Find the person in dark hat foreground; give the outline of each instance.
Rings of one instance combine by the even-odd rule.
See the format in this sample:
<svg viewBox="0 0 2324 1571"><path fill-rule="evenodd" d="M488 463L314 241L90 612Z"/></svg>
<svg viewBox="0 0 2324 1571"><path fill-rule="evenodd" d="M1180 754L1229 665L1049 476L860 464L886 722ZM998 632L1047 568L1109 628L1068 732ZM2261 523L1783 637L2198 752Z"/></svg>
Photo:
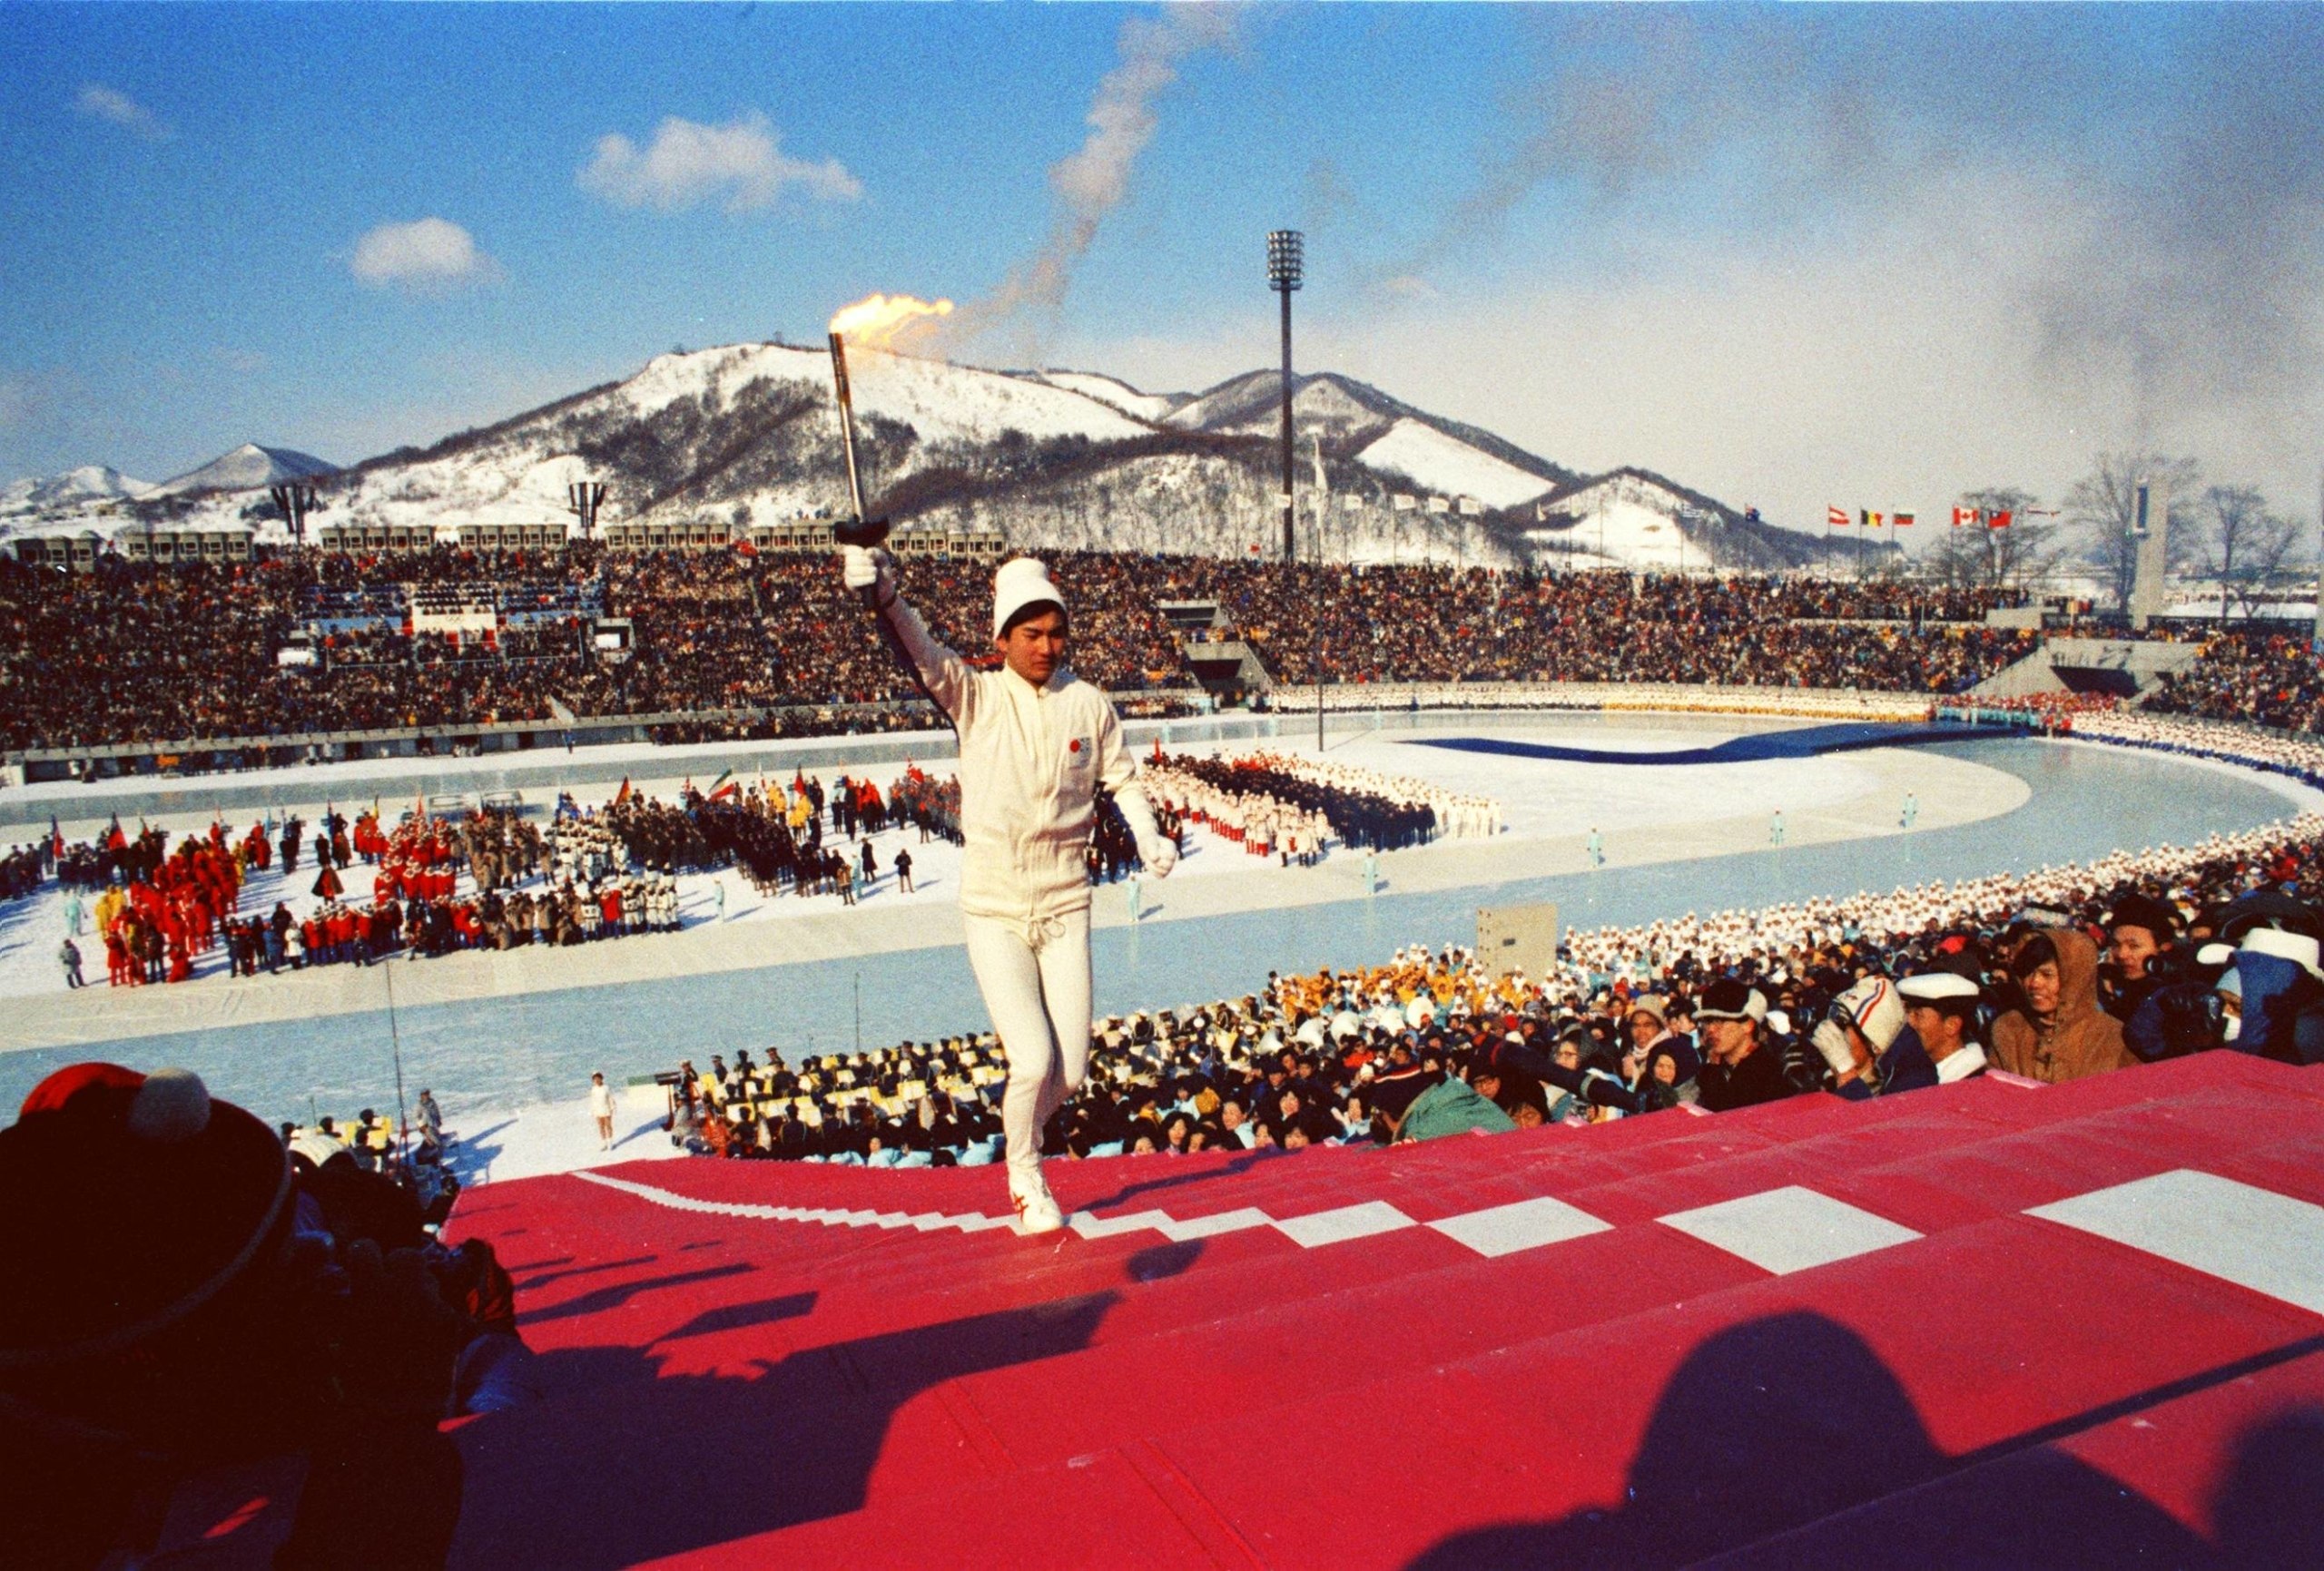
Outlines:
<svg viewBox="0 0 2324 1571"><path fill-rule="evenodd" d="M304 1178L275 1133L242 1108L212 1098L196 1075L91 1063L57 1071L33 1091L15 1123L0 1134L0 1516L10 1565L97 1566L144 1552L160 1530L177 1484L205 1469L289 1454L305 1459L304 1483L277 1566L341 1566L352 1543L369 1565L440 1566L448 1551L462 1494L459 1456L437 1425L455 1411L456 1369L484 1334L516 1335L506 1276L480 1243L460 1251L389 1246L419 1240L416 1217L351 1193L391 1181L357 1171L344 1152L326 1152Z"/></svg>

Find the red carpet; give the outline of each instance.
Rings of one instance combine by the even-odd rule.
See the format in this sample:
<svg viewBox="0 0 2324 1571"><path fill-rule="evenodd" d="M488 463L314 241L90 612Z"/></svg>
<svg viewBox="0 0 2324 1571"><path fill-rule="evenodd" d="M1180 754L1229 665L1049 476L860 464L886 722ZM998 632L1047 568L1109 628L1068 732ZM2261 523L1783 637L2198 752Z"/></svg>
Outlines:
<svg viewBox="0 0 2324 1571"><path fill-rule="evenodd" d="M2324 1075L2218 1054L2049 1090L1979 1082L1860 1107L1821 1097L1714 1119L1679 1115L1398 1148L1053 1163L1052 1183L1078 1227L1041 1240L975 1225L1004 1201L998 1169L890 1172L697 1161L494 1185L465 1202L451 1231L492 1239L515 1273L549 1399L458 1428L468 1478L458 1559L464 1566L611 1566L660 1559L712 1565L1494 1566L1501 1565L2324 1565Z"/></svg>

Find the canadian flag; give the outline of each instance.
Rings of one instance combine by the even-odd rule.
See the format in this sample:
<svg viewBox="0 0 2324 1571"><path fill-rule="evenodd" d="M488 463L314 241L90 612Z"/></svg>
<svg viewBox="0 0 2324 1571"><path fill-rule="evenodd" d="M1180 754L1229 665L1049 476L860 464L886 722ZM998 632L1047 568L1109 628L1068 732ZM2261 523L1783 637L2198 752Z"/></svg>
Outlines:
<svg viewBox="0 0 2324 1571"><path fill-rule="evenodd" d="M2004 510L1994 512L1987 515L1986 522L1990 528L2004 528L2010 526L2013 520L2012 511Z"/></svg>
<svg viewBox="0 0 2324 1571"><path fill-rule="evenodd" d="M1841 507L1835 506L1827 507L1827 527L1846 527L1850 522L1848 514Z"/></svg>
<svg viewBox="0 0 2324 1571"><path fill-rule="evenodd" d="M1982 510L1974 507L1955 506L1952 511L1952 525L1957 527L1977 525L1983 521Z"/></svg>

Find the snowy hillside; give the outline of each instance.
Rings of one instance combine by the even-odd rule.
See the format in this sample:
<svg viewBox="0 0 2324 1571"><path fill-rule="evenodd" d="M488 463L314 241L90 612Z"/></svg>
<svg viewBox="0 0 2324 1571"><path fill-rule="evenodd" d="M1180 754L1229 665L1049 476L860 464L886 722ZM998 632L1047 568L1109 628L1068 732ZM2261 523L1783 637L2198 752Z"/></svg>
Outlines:
<svg viewBox="0 0 2324 1571"><path fill-rule="evenodd" d="M152 489L154 496L186 495L207 491L236 491L263 487L287 481L310 479L333 473L336 466L312 456L287 448L268 447L247 443L194 470L174 477Z"/></svg>
<svg viewBox="0 0 2324 1571"><path fill-rule="evenodd" d="M1820 538L1748 520L1731 508L1645 470L1624 468L1561 488L1534 505L1532 520L1519 535L1532 553L1544 558L1559 557L1575 566L1608 565L1647 569L1701 568L1709 561L1725 566L1780 570L1818 559L1830 549Z"/></svg>
<svg viewBox="0 0 2324 1571"><path fill-rule="evenodd" d="M1503 509L1535 500L1553 489L1551 482L1519 468L1416 419L1400 417L1384 435L1364 447L1354 457L1364 467L1389 476L1406 479L1426 493L1473 497L1490 508Z"/></svg>
<svg viewBox="0 0 2324 1571"><path fill-rule="evenodd" d="M1102 374L1059 370L1044 370L1026 373L1026 377L1087 396L1145 421L1159 421L1190 399L1187 394L1146 394L1118 379Z"/></svg>
<svg viewBox="0 0 2324 1571"><path fill-rule="evenodd" d="M901 525L999 529L1014 546L1274 556L1281 546L1277 376L1267 370L1234 378L1195 397L1147 394L1108 376L1065 370L1001 372L857 349L849 358L869 505ZM842 512L848 495L826 349L748 343L657 357L625 381L604 384L495 424L318 476L313 526L355 522L439 527L468 523L568 524L567 486L586 478L607 486L601 521L715 521L738 528ZM1352 379L1324 372L1295 380L1302 556L1319 549L1333 561L1452 561L1493 565L1791 566L1816 555L1815 538L1748 524L1718 502L1639 469L1585 478L1479 428L1431 415ZM328 468L306 455L251 445L145 496L124 489L109 510L36 503L29 485L10 489L24 504L0 528L122 527L133 521L254 525L269 539L283 533L265 486Z"/></svg>
<svg viewBox="0 0 2324 1571"><path fill-rule="evenodd" d="M133 498L151 493L154 487L149 483L132 479L109 467L93 465L81 466L54 476L17 480L0 489L0 516L39 514L45 511L77 508Z"/></svg>

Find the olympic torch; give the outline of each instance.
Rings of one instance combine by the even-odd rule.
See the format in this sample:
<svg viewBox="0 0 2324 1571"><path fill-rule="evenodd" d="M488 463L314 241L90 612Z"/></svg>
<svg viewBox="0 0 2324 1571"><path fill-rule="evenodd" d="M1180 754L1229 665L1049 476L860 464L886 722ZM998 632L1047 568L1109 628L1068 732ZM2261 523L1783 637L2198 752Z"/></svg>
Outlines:
<svg viewBox="0 0 2324 1571"><path fill-rule="evenodd" d="M890 533L889 520L867 518L857 452L852 395L847 368L844 336L834 329L828 336L852 514L836 526L834 533L839 545L868 548L880 545Z"/></svg>

